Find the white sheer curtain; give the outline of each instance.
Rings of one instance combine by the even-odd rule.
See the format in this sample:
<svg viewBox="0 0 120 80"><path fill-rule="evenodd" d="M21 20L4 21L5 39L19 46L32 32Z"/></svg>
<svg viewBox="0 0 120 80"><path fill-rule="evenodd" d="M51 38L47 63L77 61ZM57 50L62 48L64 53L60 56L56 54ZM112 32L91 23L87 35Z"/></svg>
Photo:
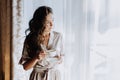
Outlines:
<svg viewBox="0 0 120 80"><path fill-rule="evenodd" d="M65 26L64 24L65 30L65 53L66 55L65 60L66 60L65 64L65 68L67 72L65 76L66 77L65 80L86 80L87 78L87 72L88 66L87 68L89 61L88 63L89 55L88 40L87 23L87 13L86 15L87 7L87 1L85 0L66 0L64 8L64 18Z"/></svg>
<svg viewBox="0 0 120 80"><path fill-rule="evenodd" d="M26 0L21 0L20 3L21 9L20 7L21 13L20 11L21 16L18 16L17 14L19 10L16 9L18 4L17 5L18 1L14 0L13 11L14 11L13 16L13 55L14 73L13 71L14 76L13 80L28 80L28 78L30 71L27 72L22 69L22 66L18 65L18 62L20 58L22 49L23 42L25 37L24 32L27 28L28 26L28 22L30 19L33 13L36 8L42 5L46 5L52 7L53 9L55 21L54 24L54 30L62 33L64 38L64 45L65 59L64 78L63 80L120 80L119 73L120 75L120 71L119 66L120 68L119 60L120 54L119 56L120 48L120 39L118 35L119 35L120 31L120 22L119 24L120 18L119 1L120 0L29 0L29 2Z"/></svg>
<svg viewBox="0 0 120 80"><path fill-rule="evenodd" d="M120 10L118 9L120 6L119 4L120 2L119 0L90 0L88 4L89 4L88 11L88 18L89 22L88 26L90 29L91 37L90 35L91 40L90 49L90 65L89 70L90 68L90 75L89 73L90 79L88 80L120 80L120 75L119 77L120 71L120 58L119 60L120 54L120 36L119 38L120 30Z"/></svg>

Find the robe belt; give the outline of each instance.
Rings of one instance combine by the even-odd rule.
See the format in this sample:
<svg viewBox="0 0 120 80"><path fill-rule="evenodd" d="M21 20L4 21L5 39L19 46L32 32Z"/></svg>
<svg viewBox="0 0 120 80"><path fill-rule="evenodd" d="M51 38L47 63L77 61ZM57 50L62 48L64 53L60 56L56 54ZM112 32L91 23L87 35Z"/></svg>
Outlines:
<svg viewBox="0 0 120 80"><path fill-rule="evenodd" d="M53 69L51 68L39 68L41 69L37 68L34 68L34 71L37 72L41 72L42 74L41 75L44 80L48 80L48 73L50 69Z"/></svg>

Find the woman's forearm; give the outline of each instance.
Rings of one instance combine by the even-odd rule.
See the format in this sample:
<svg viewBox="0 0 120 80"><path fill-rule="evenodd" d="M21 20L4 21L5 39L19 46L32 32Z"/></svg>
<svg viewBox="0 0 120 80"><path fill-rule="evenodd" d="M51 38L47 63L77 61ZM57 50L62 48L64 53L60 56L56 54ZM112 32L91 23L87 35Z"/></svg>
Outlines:
<svg viewBox="0 0 120 80"><path fill-rule="evenodd" d="M23 64L23 66L24 70L28 70L34 67L36 63L37 63L39 59L35 58L34 58L30 60L29 60Z"/></svg>
<svg viewBox="0 0 120 80"><path fill-rule="evenodd" d="M44 58L45 58L46 55L44 51L42 51L35 56L35 57L30 60L29 60L23 64L23 68L26 70L30 69L34 67L36 63Z"/></svg>

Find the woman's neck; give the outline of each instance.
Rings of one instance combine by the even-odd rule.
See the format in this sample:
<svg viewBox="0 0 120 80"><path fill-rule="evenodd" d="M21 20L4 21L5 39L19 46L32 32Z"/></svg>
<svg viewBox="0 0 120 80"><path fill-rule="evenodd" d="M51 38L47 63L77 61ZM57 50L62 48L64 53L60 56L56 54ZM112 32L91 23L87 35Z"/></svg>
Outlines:
<svg viewBox="0 0 120 80"><path fill-rule="evenodd" d="M44 35L45 40L44 41L43 43L47 48L49 40L50 36L50 32L49 34Z"/></svg>
<svg viewBox="0 0 120 80"><path fill-rule="evenodd" d="M42 35L45 37L49 37L50 33L46 33Z"/></svg>

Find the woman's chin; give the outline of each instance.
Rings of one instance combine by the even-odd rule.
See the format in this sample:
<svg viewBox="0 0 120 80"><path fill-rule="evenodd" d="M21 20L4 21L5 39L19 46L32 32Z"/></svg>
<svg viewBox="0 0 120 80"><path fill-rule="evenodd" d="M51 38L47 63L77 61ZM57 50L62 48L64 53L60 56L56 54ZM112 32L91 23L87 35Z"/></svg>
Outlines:
<svg viewBox="0 0 120 80"><path fill-rule="evenodd" d="M51 32L49 31L47 32L45 32L44 35L47 35Z"/></svg>

